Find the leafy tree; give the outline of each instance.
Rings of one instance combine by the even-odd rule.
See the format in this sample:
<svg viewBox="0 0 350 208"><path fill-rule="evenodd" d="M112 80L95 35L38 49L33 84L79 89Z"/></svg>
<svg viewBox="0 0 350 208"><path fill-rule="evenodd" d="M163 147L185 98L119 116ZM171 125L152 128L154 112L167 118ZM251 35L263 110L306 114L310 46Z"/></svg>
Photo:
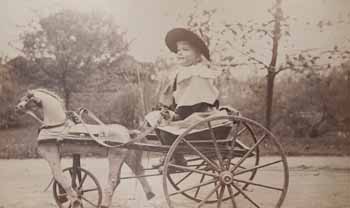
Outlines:
<svg viewBox="0 0 350 208"><path fill-rule="evenodd" d="M91 72L100 68L108 68L111 63L127 52L129 44L125 39L125 35L113 21L111 18L95 14L80 13L69 10L63 10L63 11L41 18L38 23L39 27L33 26L21 35L21 39L23 43L22 51L26 59L33 63L28 69L22 72L34 80L47 86L54 87L62 93L64 97L66 108L69 108L72 93L81 89Z"/></svg>

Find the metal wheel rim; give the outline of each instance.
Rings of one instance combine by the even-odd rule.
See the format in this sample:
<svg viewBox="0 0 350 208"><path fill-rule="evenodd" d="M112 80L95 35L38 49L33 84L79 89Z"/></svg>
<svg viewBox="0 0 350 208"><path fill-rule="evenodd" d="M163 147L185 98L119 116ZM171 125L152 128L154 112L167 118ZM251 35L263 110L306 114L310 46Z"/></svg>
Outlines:
<svg viewBox="0 0 350 208"><path fill-rule="evenodd" d="M87 178L90 177L96 186L96 187L98 194L98 199L97 203L95 207L100 208L102 201L102 189L96 177L89 171L83 168L79 167L77 167L77 170L82 173L85 173ZM60 186L56 180L54 180L53 185L53 195L56 203L60 208L64 208L62 203L60 201L59 202L57 190L58 192L58 186ZM62 172L72 171L74 169L73 167L64 168ZM83 188L83 187L84 186L80 187Z"/></svg>
<svg viewBox="0 0 350 208"><path fill-rule="evenodd" d="M276 147L278 149L279 155L281 158L282 167L283 171L283 185L281 193L277 202L275 208L280 208L285 198L288 188L289 178L288 167L286 157L280 143L279 143L277 139L273 134L260 124L254 121L244 117L238 116L217 116L215 118L216 120L223 119L235 120L240 120L255 126L265 132L265 136L269 136L268 137ZM166 201L169 207L170 208L174 208L171 202L169 194L167 180L168 176L168 166L171 158L175 150L179 143L183 140L184 136L188 134L196 126L202 124L209 121L215 117L210 118L203 119L203 120L192 125L176 139L169 150L165 159L163 177L163 190L165 195Z"/></svg>

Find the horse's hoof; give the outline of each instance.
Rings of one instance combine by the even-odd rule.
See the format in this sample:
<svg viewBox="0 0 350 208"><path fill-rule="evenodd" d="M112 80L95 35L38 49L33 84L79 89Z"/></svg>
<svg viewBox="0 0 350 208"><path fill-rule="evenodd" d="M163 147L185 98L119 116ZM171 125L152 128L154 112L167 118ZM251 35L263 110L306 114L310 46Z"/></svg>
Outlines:
<svg viewBox="0 0 350 208"><path fill-rule="evenodd" d="M155 194L152 192L148 192L146 195L147 199L149 200L153 198L154 196L155 198Z"/></svg>

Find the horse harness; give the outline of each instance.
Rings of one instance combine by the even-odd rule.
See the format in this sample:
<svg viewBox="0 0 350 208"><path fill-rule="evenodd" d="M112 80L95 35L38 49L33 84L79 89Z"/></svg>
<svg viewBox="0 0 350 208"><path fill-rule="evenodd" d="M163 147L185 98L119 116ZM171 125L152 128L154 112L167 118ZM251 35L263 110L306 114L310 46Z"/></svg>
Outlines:
<svg viewBox="0 0 350 208"><path fill-rule="evenodd" d="M67 120L66 120L61 123L53 125L43 125L38 128L38 134L42 131L40 130L46 129L50 129L60 127L65 125Z"/></svg>

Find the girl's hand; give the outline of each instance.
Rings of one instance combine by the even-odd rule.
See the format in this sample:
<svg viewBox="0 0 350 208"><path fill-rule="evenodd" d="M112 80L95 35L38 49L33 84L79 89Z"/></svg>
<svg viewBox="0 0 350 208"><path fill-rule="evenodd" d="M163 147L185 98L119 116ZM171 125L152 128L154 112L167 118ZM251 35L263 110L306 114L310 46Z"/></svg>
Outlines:
<svg viewBox="0 0 350 208"><path fill-rule="evenodd" d="M163 119L167 120L171 120L172 118L171 112L169 110L165 109L161 109L160 113Z"/></svg>

